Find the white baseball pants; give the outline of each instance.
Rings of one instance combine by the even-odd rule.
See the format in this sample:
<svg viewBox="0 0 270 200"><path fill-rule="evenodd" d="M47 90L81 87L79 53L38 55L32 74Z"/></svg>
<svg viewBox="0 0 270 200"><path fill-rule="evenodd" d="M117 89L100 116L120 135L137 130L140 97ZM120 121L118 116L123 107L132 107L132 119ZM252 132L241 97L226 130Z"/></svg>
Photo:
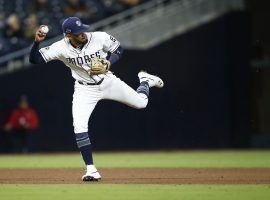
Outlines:
<svg viewBox="0 0 270 200"><path fill-rule="evenodd" d="M99 85L83 85L75 81L74 89L72 110L74 131L76 133L88 132L88 123L90 116L99 100L104 99L114 100L125 104L129 106L134 108L141 109L146 107L148 102L148 98L144 95L138 93L124 82L111 73L105 76L103 82Z"/></svg>

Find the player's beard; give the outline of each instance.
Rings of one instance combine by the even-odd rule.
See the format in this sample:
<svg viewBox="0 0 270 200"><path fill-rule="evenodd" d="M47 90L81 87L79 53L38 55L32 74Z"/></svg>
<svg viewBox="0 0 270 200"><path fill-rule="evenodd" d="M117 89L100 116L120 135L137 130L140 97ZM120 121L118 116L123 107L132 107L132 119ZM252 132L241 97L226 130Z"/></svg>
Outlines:
<svg viewBox="0 0 270 200"><path fill-rule="evenodd" d="M76 43L81 44L85 44L87 41L87 37L85 33L83 33L79 35L78 36L73 38Z"/></svg>

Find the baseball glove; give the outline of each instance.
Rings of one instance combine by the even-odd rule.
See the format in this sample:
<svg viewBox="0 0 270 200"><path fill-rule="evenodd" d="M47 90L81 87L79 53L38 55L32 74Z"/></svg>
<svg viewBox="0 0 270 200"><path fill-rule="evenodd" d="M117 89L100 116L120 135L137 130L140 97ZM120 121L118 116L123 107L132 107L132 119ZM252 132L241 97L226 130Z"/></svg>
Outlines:
<svg viewBox="0 0 270 200"><path fill-rule="evenodd" d="M110 62L108 60L104 59L103 59L96 58L92 59L91 63L91 67L89 71L88 70L89 75L96 75L103 74L109 71L110 67Z"/></svg>

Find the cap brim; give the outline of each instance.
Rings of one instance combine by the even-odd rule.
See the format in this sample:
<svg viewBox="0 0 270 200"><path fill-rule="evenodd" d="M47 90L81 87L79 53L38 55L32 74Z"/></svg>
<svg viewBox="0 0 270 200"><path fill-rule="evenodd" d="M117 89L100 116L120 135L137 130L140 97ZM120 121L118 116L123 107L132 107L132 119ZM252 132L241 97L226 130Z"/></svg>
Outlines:
<svg viewBox="0 0 270 200"><path fill-rule="evenodd" d="M81 33L89 31L90 26L89 25L81 24L83 25L80 27L81 28L75 31L71 33L73 34L76 35L82 34Z"/></svg>

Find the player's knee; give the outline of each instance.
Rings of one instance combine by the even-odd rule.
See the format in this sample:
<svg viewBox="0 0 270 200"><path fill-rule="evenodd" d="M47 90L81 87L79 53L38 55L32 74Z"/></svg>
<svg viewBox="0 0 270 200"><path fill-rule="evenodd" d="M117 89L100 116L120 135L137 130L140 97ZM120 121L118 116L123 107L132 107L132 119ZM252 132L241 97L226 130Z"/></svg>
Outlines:
<svg viewBox="0 0 270 200"><path fill-rule="evenodd" d="M138 103L135 108L138 109L142 109L146 108L148 102L146 101L142 101L138 102Z"/></svg>

